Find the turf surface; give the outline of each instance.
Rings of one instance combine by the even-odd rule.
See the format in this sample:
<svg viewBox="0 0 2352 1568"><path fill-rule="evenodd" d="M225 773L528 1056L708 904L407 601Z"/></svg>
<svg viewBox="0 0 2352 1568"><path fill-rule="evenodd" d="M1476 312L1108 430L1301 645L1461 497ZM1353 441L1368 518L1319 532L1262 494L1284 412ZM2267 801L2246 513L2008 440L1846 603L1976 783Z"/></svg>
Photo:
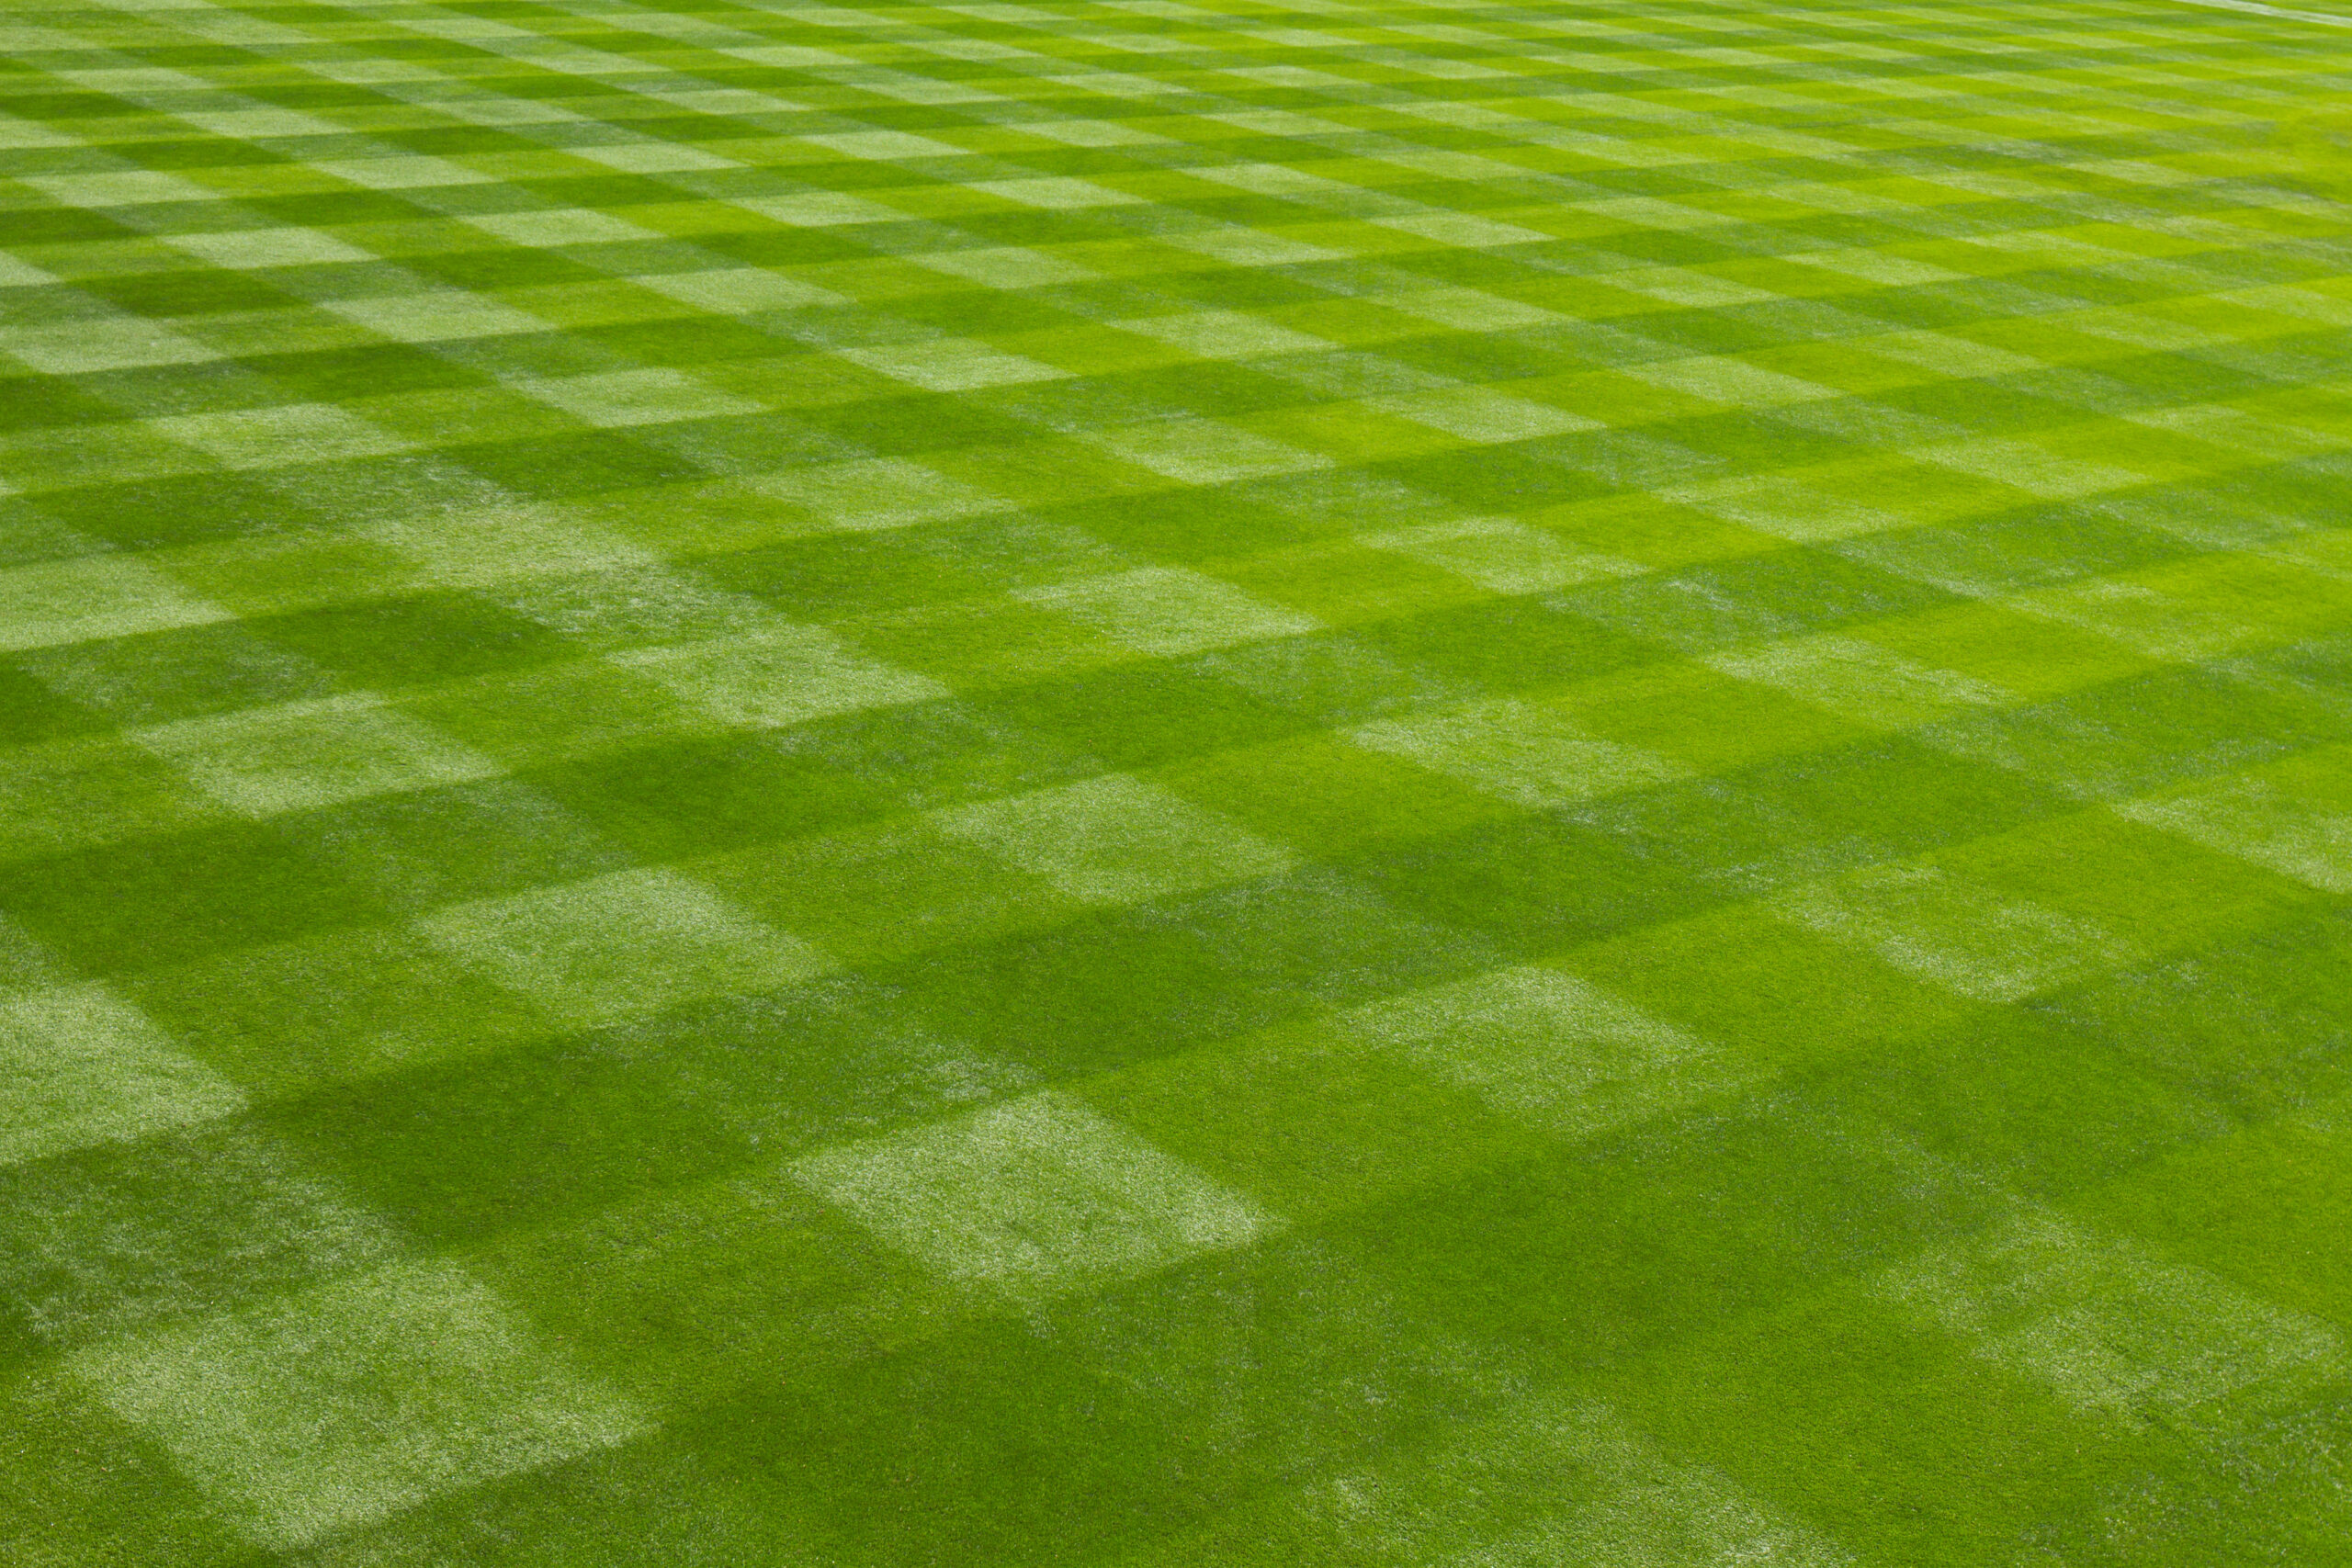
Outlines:
<svg viewBox="0 0 2352 1568"><path fill-rule="evenodd" d="M2259 5L1066 0L929 6L541 0L350 5L10 0L0 44L0 1558L19 1564L1078 1565L2319 1564L2352 1559L2352 32Z"/></svg>

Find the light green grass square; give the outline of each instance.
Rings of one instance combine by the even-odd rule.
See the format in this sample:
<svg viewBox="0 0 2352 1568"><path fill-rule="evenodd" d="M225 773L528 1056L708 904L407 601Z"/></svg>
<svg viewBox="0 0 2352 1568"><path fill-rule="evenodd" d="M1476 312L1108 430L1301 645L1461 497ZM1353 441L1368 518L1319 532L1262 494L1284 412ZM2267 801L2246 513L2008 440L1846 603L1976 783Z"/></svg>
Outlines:
<svg viewBox="0 0 2352 1568"><path fill-rule="evenodd" d="M2112 808L2130 820L2170 832L2333 894L2352 894L2352 789L2347 789L2346 759L2343 749L2333 748L2244 774L2199 784L2167 795L2119 803Z"/></svg>
<svg viewBox="0 0 2352 1568"><path fill-rule="evenodd" d="M657 232L594 209L575 208L548 211L488 215L470 218L465 220L509 243L535 247L638 241L656 237Z"/></svg>
<svg viewBox="0 0 2352 1568"><path fill-rule="evenodd" d="M453 289L331 301L324 308L363 328L401 343L427 343L544 332L550 326L546 320L492 299Z"/></svg>
<svg viewBox="0 0 2352 1568"><path fill-rule="evenodd" d="M947 694L947 688L924 676L863 657L820 628L781 625L750 637L680 647L628 650L610 655L612 662L642 675L728 724L783 728L828 716L929 701Z"/></svg>
<svg viewBox="0 0 2352 1568"><path fill-rule="evenodd" d="M1506 518L1476 518L1357 536L1358 542L1377 549L1389 550L1453 573L1491 592L1518 595L1550 592L1589 581L1639 575L1646 569L1637 563L1577 549L1556 535Z"/></svg>
<svg viewBox="0 0 2352 1568"><path fill-rule="evenodd" d="M927 342L894 344L842 351L842 356L879 373L932 391L950 392L1061 378L1069 374L1064 370L968 339L946 338Z"/></svg>
<svg viewBox="0 0 2352 1568"><path fill-rule="evenodd" d="M1181 568L1161 566L1045 587L1017 590L1011 595L1015 601L1064 614L1132 651L1163 659L1317 630L1320 623L1301 612L1261 602L1224 581Z"/></svg>
<svg viewBox="0 0 2352 1568"><path fill-rule="evenodd" d="M840 296L800 280L763 269L740 267L635 278L637 286L704 310L731 314L782 310L840 302Z"/></svg>
<svg viewBox="0 0 2352 1568"><path fill-rule="evenodd" d="M232 613L195 594L154 569L128 556L95 555L75 558L18 566L0 571L0 651L13 651L188 626L231 618Z"/></svg>
<svg viewBox="0 0 2352 1568"><path fill-rule="evenodd" d="M1048 1296L1154 1271L1204 1252L1244 1247L1282 1227L1279 1219L1073 1100L1049 1092L994 1106L956 1119L831 1148L793 1162L794 1179L946 1279L989 1287L1021 1299Z"/></svg>
<svg viewBox="0 0 2352 1568"><path fill-rule="evenodd" d="M1563 1136L1584 1137L1737 1088L1758 1077L1752 1066L1572 975L1544 966L1524 966L1373 1003L1340 1014L1331 1027L1368 1045L1401 1055L1430 1074L1469 1091L1492 1109Z"/></svg>
<svg viewBox="0 0 2352 1568"><path fill-rule="evenodd" d="M1932 867L1892 864L1868 869L1835 882L1812 885L1775 896L1767 905L1776 915L1814 932L1861 947L1899 970L1983 1001L2013 1002L2061 984L2122 969L2139 955L2130 942L2094 920L2012 897Z"/></svg>
<svg viewBox="0 0 2352 1568"><path fill-rule="evenodd" d="M735 396L678 371L655 368L543 379L524 384L519 389L598 427L621 427L758 412L763 405L752 400Z"/></svg>
<svg viewBox="0 0 2352 1568"><path fill-rule="evenodd" d="M1543 402L1513 396L1487 388L1447 388L1368 399L1370 407L1437 430L1474 445L1487 445L1521 441L1600 428L1599 422Z"/></svg>
<svg viewBox="0 0 2352 1568"><path fill-rule="evenodd" d="M1686 776L1690 771L1663 755L1594 736L1564 711L1507 697L1353 727L1341 732L1348 740L1370 750L1393 754L1457 778L1516 804L1537 810Z"/></svg>
<svg viewBox="0 0 2352 1568"><path fill-rule="evenodd" d="M832 961L804 942L769 927L687 876L658 868L627 871L506 897L447 907L417 920L418 931L443 951L524 997L560 1021L592 1023L707 998L770 990L814 977L832 967Z"/></svg>
<svg viewBox="0 0 2352 1568"><path fill-rule="evenodd" d="M1906 728L2012 704L2018 699L1993 683L1906 658L1878 643L1855 637L1829 636L1782 642L1706 658L1703 662L1724 674L1770 686L1857 722L1893 728Z"/></svg>
<svg viewBox="0 0 2352 1568"><path fill-rule="evenodd" d="M434 787L496 776L499 765L368 695L334 697L260 708L127 732L127 739L182 769L206 794L232 810L260 818L400 791Z"/></svg>
<svg viewBox="0 0 2352 1568"><path fill-rule="evenodd" d="M2025 1213L1984 1236L1906 1261L1880 1277L1878 1292L1962 1340L1973 1353L2047 1387L2075 1411L2139 1430L2210 1426L2235 1403L2285 1404L2310 1387L2341 1377L2348 1368L2342 1335L2332 1325L2246 1294L2213 1274L2145 1255L2128 1241L2098 1235L2052 1214Z"/></svg>
<svg viewBox="0 0 2352 1568"><path fill-rule="evenodd" d="M979 487L955 479L934 468L907 458L874 458L813 466L761 477L750 485L756 496L785 503L804 521L783 533L877 530L948 518L1012 511L1013 503Z"/></svg>
<svg viewBox="0 0 2352 1568"><path fill-rule="evenodd" d="M74 1378L165 1453L252 1540L271 1550L293 1551L396 1514L447 1493L623 1443L650 1429L645 1413L574 1372L537 1343L512 1309L453 1264L424 1259L336 1281L250 1312L103 1343L70 1359Z"/></svg>
<svg viewBox="0 0 2352 1568"><path fill-rule="evenodd" d="M242 1091L204 1064L185 1055L142 1014L101 986L76 985L40 990L0 1003L0 1077L9 1086L0 1096L0 1166L110 1140L131 1139L235 1112L246 1103Z"/></svg>
<svg viewBox="0 0 2352 1568"><path fill-rule="evenodd" d="M1294 863L1288 852L1199 807L1131 776L1114 774L1035 793L939 811L928 818L939 830L986 848L1018 868L1034 874L1066 897L1091 903L1125 904L1226 883L1278 874Z"/></svg>
<svg viewBox="0 0 2352 1568"><path fill-rule="evenodd" d="M403 435L371 423L333 405L302 402L256 410L159 417L143 422L143 428L160 436L198 448L232 468L264 468L388 454L408 448L413 444Z"/></svg>
<svg viewBox="0 0 2352 1568"><path fill-rule="evenodd" d="M1278 443L1212 419L1185 418L1153 421L1090 433L1088 438L1119 459L1188 485L1301 472L1331 465L1329 457Z"/></svg>
<svg viewBox="0 0 2352 1568"><path fill-rule="evenodd" d="M295 227L274 228L168 236L168 243L214 266L237 270L286 266L345 264L373 260L373 254L318 230Z"/></svg>
<svg viewBox="0 0 2352 1568"><path fill-rule="evenodd" d="M137 318L84 320L66 326L0 327L0 351L39 373L67 375L198 363L224 357L218 351L196 339L171 332L155 323Z"/></svg>

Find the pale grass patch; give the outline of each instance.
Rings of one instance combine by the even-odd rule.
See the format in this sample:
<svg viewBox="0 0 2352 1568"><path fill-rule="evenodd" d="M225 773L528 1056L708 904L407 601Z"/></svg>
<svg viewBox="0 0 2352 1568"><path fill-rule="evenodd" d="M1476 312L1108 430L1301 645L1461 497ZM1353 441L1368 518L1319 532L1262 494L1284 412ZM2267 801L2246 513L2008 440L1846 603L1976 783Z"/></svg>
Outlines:
<svg viewBox="0 0 2352 1568"><path fill-rule="evenodd" d="M464 783L498 775L501 767L369 694L351 694L260 707L125 732L125 739L177 767L209 795L229 808L256 818L392 793Z"/></svg>
<svg viewBox="0 0 2352 1568"><path fill-rule="evenodd" d="M1962 995L1991 1002L2013 1002L2068 982L2123 969L2141 956L2131 943L2095 921L1998 893L1930 866L1886 865L1777 894L1764 907L1794 925L1870 951L1894 967Z"/></svg>
<svg viewBox="0 0 2352 1568"><path fill-rule="evenodd" d="M1491 972L1464 981L1371 1003L1340 1015L1335 1027L1365 1044L1399 1054L1438 1077L1467 1089L1496 1110L1563 1135L1581 1137L1664 1112L1750 1081L1757 1074L1702 1041L1562 970L1538 965Z"/></svg>
<svg viewBox="0 0 2352 1568"><path fill-rule="evenodd" d="M2007 1222L1984 1236L1906 1261L1879 1278L1876 1292L1959 1337L1973 1354L2042 1384L2075 1411L2133 1427L2208 1424L2217 1406L2242 1397L2281 1400L2343 1374L2346 1365L2340 1334L2330 1325L2245 1293L2215 1274L2147 1256L2127 1241L2102 1236L2054 1215L2035 1213Z"/></svg>
<svg viewBox="0 0 2352 1568"><path fill-rule="evenodd" d="M114 1413L170 1455L175 1466L253 1541L289 1551L470 1486L626 1442L651 1429L646 1412L582 1376L537 1342L514 1310L453 1264L427 1258L344 1279L252 1310L99 1344L67 1359L69 1373Z"/></svg>
<svg viewBox="0 0 2352 1568"><path fill-rule="evenodd" d="M1355 745L1403 757L1524 807L1541 809L1687 776L1688 770L1666 757L1592 736L1560 710L1512 699L1500 699L1356 727L1340 733Z"/></svg>
<svg viewBox="0 0 2352 1568"><path fill-rule="evenodd" d="M642 674L726 724L783 728L833 715L929 701L948 695L948 689L930 678L857 655L831 632L820 627L778 625L751 636L695 644L625 649L607 656L613 663Z"/></svg>
<svg viewBox="0 0 2352 1568"><path fill-rule="evenodd" d="M50 1156L100 1142L142 1137L172 1128L234 1113L245 1105L243 1091L202 1063L184 1054L140 1011L100 985L67 985L31 991L0 1004L0 1165Z"/></svg>
<svg viewBox="0 0 2352 1568"><path fill-rule="evenodd" d="M1036 875L1067 897L1095 903L1124 904L1280 873L1293 865L1291 853L1202 808L1128 775L1113 774L1051 789L934 812L926 819L942 831L978 845L1014 866Z"/></svg>
<svg viewBox="0 0 2352 1568"><path fill-rule="evenodd" d="M1264 603L1217 579L1180 568L1150 568L1060 584L1014 591L1012 599L1069 615L1122 647L1152 657L1171 657L1314 631L1320 623L1299 612Z"/></svg>
<svg viewBox="0 0 2352 1568"><path fill-rule="evenodd" d="M773 990L814 977L834 967L830 957L757 919L701 885L665 867L626 871L500 897L445 907L416 920L416 929L434 945L564 1021L590 1024L711 998Z"/></svg>
<svg viewBox="0 0 2352 1568"><path fill-rule="evenodd" d="M1155 1271L1201 1253L1243 1247L1281 1227L1281 1220L1074 1100L1047 1091L938 1122L826 1149L792 1163L793 1178L943 1277L1031 1300Z"/></svg>

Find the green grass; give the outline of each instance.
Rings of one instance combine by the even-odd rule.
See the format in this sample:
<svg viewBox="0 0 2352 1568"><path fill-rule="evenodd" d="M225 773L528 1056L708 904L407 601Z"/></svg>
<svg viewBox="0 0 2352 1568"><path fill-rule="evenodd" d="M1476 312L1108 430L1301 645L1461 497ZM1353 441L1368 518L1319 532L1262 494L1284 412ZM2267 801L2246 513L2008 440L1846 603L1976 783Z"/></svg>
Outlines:
<svg viewBox="0 0 2352 1568"><path fill-rule="evenodd" d="M2251 1566L2352 1561L2352 36L2327 16L2222 0L1758 5L1740 0L1039 0L938 6L543 0L12 2L0 32L0 1558L28 1568L694 1564L743 1568Z"/></svg>

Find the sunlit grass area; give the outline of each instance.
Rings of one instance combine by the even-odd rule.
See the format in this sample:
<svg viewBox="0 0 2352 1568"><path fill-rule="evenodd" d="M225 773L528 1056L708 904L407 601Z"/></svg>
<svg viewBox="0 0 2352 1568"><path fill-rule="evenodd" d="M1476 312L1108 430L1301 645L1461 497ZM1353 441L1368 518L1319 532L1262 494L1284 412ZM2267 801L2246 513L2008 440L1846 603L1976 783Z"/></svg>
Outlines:
<svg viewBox="0 0 2352 1568"><path fill-rule="evenodd" d="M2148 0L1764 6L1731 0L1044 0L931 6L521 0L355 5L12 0L0 33L0 1559L35 1568L701 1565L729 1568L2319 1567L2352 1541L2352 33L2320 9Z"/></svg>

